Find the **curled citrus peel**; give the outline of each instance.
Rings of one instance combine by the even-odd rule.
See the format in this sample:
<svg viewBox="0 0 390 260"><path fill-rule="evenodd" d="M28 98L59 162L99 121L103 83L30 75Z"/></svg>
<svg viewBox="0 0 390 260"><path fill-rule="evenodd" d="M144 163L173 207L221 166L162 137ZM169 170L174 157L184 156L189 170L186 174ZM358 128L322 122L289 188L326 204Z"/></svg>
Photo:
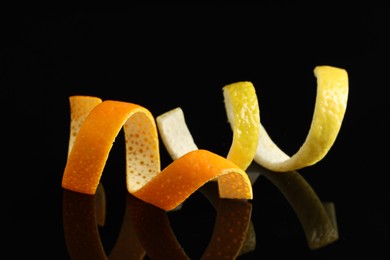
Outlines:
<svg viewBox="0 0 390 260"><path fill-rule="evenodd" d="M192 136L186 124L184 114L181 108L177 107L163 114L159 115L156 119L157 124L160 136L164 144L167 151L172 159L175 160L187 153L191 151L198 150L198 146L196 145Z"/></svg>
<svg viewBox="0 0 390 260"><path fill-rule="evenodd" d="M222 198L243 199L252 199L253 196L249 178L245 172L239 167L225 158L206 150L201 149L189 152L170 164L158 175L151 181L141 189L132 194L158 207L168 209L172 209L182 202L205 183L215 178L226 176L219 184L220 189L220 195Z"/></svg>
<svg viewBox="0 0 390 260"><path fill-rule="evenodd" d="M237 82L223 87L223 92L227 117L233 132L233 140L228 154L226 158L239 166L244 170L251 164L255 155L258 141L260 128L260 119L258 102L256 93L253 84L249 82ZM185 121L184 114L181 108L178 107L158 116L156 120L160 136L168 152L173 160L175 160L190 151L193 151L198 149L189 130Z"/></svg>
<svg viewBox="0 0 390 260"><path fill-rule="evenodd" d="M267 169L278 172L285 172L299 169L313 165L324 158L334 143L341 127L347 104L348 94L348 77L347 72L343 69L330 66L318 66L314 69L314 73L317 79L317 92L315 106L312 120L309 132L304 142L298 151L291 157L282 151L271 139L262 125L261 128L257 150L253 160Z"/></svg>
<svg viewBox="0 0 390 260"><path fill-rule="evenodd" d="M252 199L252 188L247 174L238 166L232 162L218 155L206 150L196 150L182 156L173 162L161 172L157 129L153 116L146 108L132 103L109 100L100 102L100 100L92 97L80 96L71 96L70 100L71 104L71 120L76 120L76 123L71 123L71 135L76 137L70 139L70 149L62 180L62 188L86 194L95 194L97 188L110 151L117 135L123 127L125 136L126 148L126 185L129 192L140 199L165 210L170 210L176 207L206 182L221 176L228 176L220 182L220 194L222 198L229 198Z"/></svg>
<svg viewBox="0 0 390 260"><path fill-rule="evenodd" d="M233 140L228 154L227 159L240 167L247 177L243 183L239 181L243 178L238 175L222 175L218 177L219 195L223 198L228 198L247 199L242 196L227 194L235 190L238 185L246 191L252 191L251 186L251 182L247 175L244 171L251 163L255 154L258 140L260 125L260 118L257 97L254 86L251 82L239 82L223 86L223 93L228 120L233 132ZM183 156L190 152L199 150L186 124L183 111L179 106L157 117L156 120L160 136L167 150L174 162ZM234 187L234 189L229 188L229 186Z"/></svg>
<svg viewBox="0 0 390 260"><path fill-rule="evenodd" d="M87 194L95 194L103 170L110 151L117 135L122 128L124 129L126 144L126 167L127 173L126 177L127 187L130 192L134 192L140 188L152 178L160 172L160 167L158 139L153 117L147 109L135 104L124 102L107 100L98 104L91 109L78 131L70 152L63 176L62 183L63 187L71 190ZM82 109L91 98L81 96L74 96L69 99L74 103L72 108L76 111L87 111Z"/></svg>
<svg viewBox="0 0 390 260"><path fill-rule="evenodd" d="M292 170L312 165L322 159L332 146L338 134L346 108L348 92L348 78L345 70L328 66L317 66L314 71L318 79L317 98L311 128L305 142L299 151L291 158L276 146L268 135L264 127L260 123L259 139L250 139L248 135L240 135L243 139L247 138L245 144L251 143L257 145L254 162L268 170L262 173L276 185L288 200L296 212L304 228L308 243L310 248L315 249L326 245L338 239L337 227L312 188L299 174ZM183 112L179 107L161 115L156 119L160 134L167 150L173 159L188 151L197 149L185 122ZM238 118L243 115L236 110L227 110L229 118ZM235 125L236 120L229 120L234 133L240 133L240 128ZM233 138L232 150L241 147L234 144L238 140ZM234 162L239 165L247 165L240 158ZM238 100L225 99L227 104L232 103ZM287 173L279 176L275 171L282 171ZM245 101L241 100L241 106L245 108Z"/></svg>
<svg viewBox="0 0 390 260"><path fill-rule="evenodd" d="M233 140L227 158L235 163L245 170L246 170L253 160L257 147L260 130L260 115L257 97L255 89L251 82L238 82L225 86L223 89L225 108L230 125L233 132Z"/></svg>
<svg viewBox="0 0 390 260"><path fill-rule="evenodd" d="M343 69L330 66L318 66L313 70L317 80L317 96L311 126L305 141L298 151L291 157L281 150L271 139L263 125L259 121L257 98L252 84L248 82L240 82L228 85L224 89L225 105L228 118L234 134L232 144L227 158L246 169L253 160L263 167L276 172L285 172L300 169L314 164L323 159L334 143L340 130L347 104L348 96L348 73ZM172 159L176 159L185 153L197 149L196 145L186 124L182 108L176 108L157 117L156 119L160 135L164 144ZM253 155L253 145L256 150ZM253 136L256 132L258 136Z"/></svg>

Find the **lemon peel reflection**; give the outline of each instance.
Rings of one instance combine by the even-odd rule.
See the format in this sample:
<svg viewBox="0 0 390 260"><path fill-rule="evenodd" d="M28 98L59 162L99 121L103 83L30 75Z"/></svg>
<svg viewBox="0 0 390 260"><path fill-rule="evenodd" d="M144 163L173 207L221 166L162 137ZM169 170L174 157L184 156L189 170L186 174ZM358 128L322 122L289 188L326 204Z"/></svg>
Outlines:
<svg viewBox="0 0 390 260"><path fill-rule="evenodd" d="M307 243L310 249L319 249L338 240L339 237L334 205L332 202L322 203L315 191L307 181L296 171L286 172L282 174L271 171L255 163L252 163L248 170L248 174L256 174L262 176L264 176L276 186L287 200L296 214L303 228L306 238Z"/></svg>

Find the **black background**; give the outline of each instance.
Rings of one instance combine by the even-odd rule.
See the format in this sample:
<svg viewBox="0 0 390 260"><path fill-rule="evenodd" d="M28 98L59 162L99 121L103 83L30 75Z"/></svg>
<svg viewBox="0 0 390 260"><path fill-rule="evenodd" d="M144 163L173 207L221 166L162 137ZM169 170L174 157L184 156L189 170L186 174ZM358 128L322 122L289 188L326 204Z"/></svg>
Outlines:
<svg viewBox="0 0 390 260"><path fill-rule="evenodd" d="M138 6L115 12L29 13L3 12L1 22L1 67L2 127L4 142L2 180L3 200L6 219L3 223L9 245L3 252L11 252L16 260L25 254L43 259L68 259L62 227L62 197L61 180L66 161L69 132L69 96L78 94L136 103L148 108L155 116L176 107L183 108L187 123L198 146L226 156L232 137L224 110L222 88L226 84L244 80L253 82L258 95L262 123L276 143L289 154L293 154L303 142L310 125L317 84L312 70L318 65L330 65L346 69L349 75L350 89L347 111L338 138L326 157L316 165L300 170L322 200L335 202L340 238L335 243L315 251L308 249L299 222L280 192L265 179L260 178L255 182L252 218L257 233L257 248L243 259L296 256L306 259L330 259L336 256L388 256L389 232L389 198L387 177L389 115L387 105L389 42L388 10L363 6L353 9L330 4L318 7L292 4L277 4L266 6ZM203 196L195 192L184 205L183 213L174 219L177 233L189 255L195 259L202 250L214 217L212 209ZM107 251L115 240L123 212L123 202L125 198L123 144L119 135L102 178L108 197L108 223L102 234ZM171 163L161 142L162 168Z"/></svg>

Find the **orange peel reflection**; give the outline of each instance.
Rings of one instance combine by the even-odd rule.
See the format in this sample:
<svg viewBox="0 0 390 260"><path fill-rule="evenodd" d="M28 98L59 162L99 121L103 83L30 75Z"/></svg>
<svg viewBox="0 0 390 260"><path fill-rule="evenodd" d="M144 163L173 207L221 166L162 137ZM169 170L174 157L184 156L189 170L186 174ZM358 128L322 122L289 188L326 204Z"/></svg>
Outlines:
<svg viewBox="0 0 390 260"><path fill-rule="evenodd" d="M190 259L176 237L166 211L145 202L128 193L126 199L125 211L122 224L117 241L110 253L106 254L98 229L100 214L105 212L105 205L98 197L105 198L103 185L99 184L96 194L90 195L63 189L63 224L65 239L69 255L73 259L145 259L145 255L153 259ZM255 232L250 227L250 222L252 207L251 203L245 200L232 200L219 198L216 182L207 184L199 190L216 206L217 214L212 236L206 249L201 259L233 259L254 249L252 237L248 232Z"/></svg>
<svg viewBox="0 0 390 260"><path fill-rule="evenodd" d="M63 226L66 244L69 255L72 259L108 259L107 255L100 237L98 226L102 226L101 225L105 215L105 205L99 197L105 199L104 188L100 184L95 195L90 195L63 189ZM129 212L126 208L120 232L116 242L113 248L109 254L109 259L144 259L145 251L139 242L129 215Z"/></svg>
<svg viewBox="0 0 390 260"><path fill-rule="evenodd" d="M201 259L235 259L238 255L246 253L254 249L248 239L253 237L246 234L255 230L249 229L252 209L252 204L246 200L241 200L221 199L218 194L218 187L212 186L214 182L209 182L200 188L199 190L209 195L207 197L211 202L216 204L217 215L212 236L206 249L203 253ZM173 232L167 212L128 194L128 206L130 210L133 224L138 236L140 242L151 259L190 259ZM209 192L204 190L205 187L212 188L215 192ZM245 246L245 251L240 251Z"/></svg>

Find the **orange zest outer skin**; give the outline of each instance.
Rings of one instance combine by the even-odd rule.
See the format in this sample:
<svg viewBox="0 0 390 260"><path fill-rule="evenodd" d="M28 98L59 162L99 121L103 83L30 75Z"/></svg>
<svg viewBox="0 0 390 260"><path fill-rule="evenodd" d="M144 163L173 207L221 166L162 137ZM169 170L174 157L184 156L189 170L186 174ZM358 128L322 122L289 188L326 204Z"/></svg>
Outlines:
<svg viewBox="0 0 390 260"><path fill-rule="evenodd" d="M62 187L78 192L89 194L95 194L99 182L110 151L117 135L126 122L130 124L125 129L127 155L127 167L131 167L132 160L131 156L132 148L128 143L135 143L144 142L150 152L148 160L153 161L147 165L148 169L146 169L150 176L156 175L160 170L160 165L158 141L157 133L153 117L148 110L139 105L125 102L107 100L101 103L92 109L79 131L69 155L62 179ZM127 128L133 127L136 128L140 126L132 125L129 119L138 113L145 117L142 121L149 125L147 133L143 132L144 136L132 136L126 134ZM131 179L131 175L137 174L128 169L127 180ZM127 183L127 189L134 190L133 184ZM135 153L143 153L138 151L132 151Z"/></svg>
<svg viewBox="0 0 390 260"><path fill-rule="evenodd" d="M253 197L250 182L246 173L237 165L223 157L206 150L200 149L188 153L180 157L165 168L162 172L149 182L142 188L134 193L133 195L158 207L166 209L172 209L177 206L208 181L220 176L226 176L223 182L218 182L221 198L244 199L252 199Z"/></svg>
<svg viewBox="0 0 390 260"><path fill-rule="evenodd" d="M78 96L73 98L73 110L80 111L80 115L72 118L85 118L84 122L79 122L71 131L75 136L69 144L70 149L62 180L62 188L86 194L95 194L105 165L116 137L124 126L126 145L126 178L127 190L135 196L142 200L165 210L171 210L179 205L203 184L219 176L224 176L223 181L219 182L220 196L224 198L252 199L252 188L247 174L238 166L225 158L206 150L197 150L186 154L170 164L161 172L160 167L160 162L157 129L153 116L146 108L132 103L108 100L101 102L97 99L95 108L85 103L91 101L91 97Z"/></svg>

